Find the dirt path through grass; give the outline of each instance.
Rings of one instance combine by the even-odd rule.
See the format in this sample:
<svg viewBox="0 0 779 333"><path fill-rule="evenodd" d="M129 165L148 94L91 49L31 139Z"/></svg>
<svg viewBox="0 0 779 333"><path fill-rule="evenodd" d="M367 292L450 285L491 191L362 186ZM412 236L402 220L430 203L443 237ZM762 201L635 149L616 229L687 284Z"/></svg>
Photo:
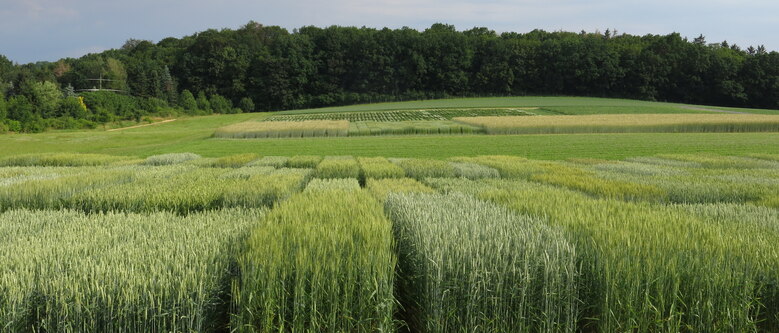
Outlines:
<svg viewBox="0 0 779 333"><path fill-rule="evenodd" d="M149 126L156 125L169 122L175 121L177 119L168 119L162 121L148 124L138 125L126 127L112 129L106 130L109 131L116 131L130 129L136 128Z"/></svg>

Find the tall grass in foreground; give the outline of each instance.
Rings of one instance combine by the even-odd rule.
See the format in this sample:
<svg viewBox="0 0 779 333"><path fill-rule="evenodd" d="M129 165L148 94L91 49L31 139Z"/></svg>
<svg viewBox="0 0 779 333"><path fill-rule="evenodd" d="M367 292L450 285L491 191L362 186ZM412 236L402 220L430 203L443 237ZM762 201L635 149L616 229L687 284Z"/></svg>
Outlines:
<svg viewBox="0 0 779 333"><path fill-rule="evenodd" d="M583 277L587 284L581 289L585 308L582 330L596 329L603 332L626 331L652 332L749 331L760 329L771 331L776 329L770 321L762 321L778 313L775 290L777 278L776 267L779 258L778 235L742 225L710 223L681 209L643 203L629 203L611 199L594 199L575 192L538 185L523 187L515 181L510 190L483 190L479 196L525 213L548 217L550 223L566 228L582 262Z"/></svg>
<svg viewBox="0 0 779 333"><path fill-rule="evenodd" d="M463 117L453 118L456 121L476 126L482 126L488 134L557 134L580 133L618 133L641 132L770 132L779 131L779 116L774 115L734 114L613 114L609 115L544 116L527 117L523 116L493 117Z"/></svg>
<svg viewBox="0 0 779 333"><path fill-rule="evenodd" d="M349 121L343 120L308 120L306 121L284 121L270 122L248 121L221 127L215 131L214 137L221 138L233 138L237 139L258 138L284 138L332 136L347 136L349 128Z"/></svg>
<svg viewBox="0 0 779 333"><path fill-rule="evenodd" d="M227 331L229 322L229 294L234 265L246 234L262 218L263 210L231 210L194 214L185 218L168 213L155 213L146 215L117 213L87 215L70 210L52 211L13 210L0 214L0 306L0 332L193 332Z"/></svg>
<svg viewBox="0 0 779 333"><path fill-rule="evenodd" d="M308 192L295 195L279 205L268 214L263 224L254 230L248 240L247 252L240 258L241 282L234 286L234 300L237 313L233 319L233 329L240 332L264 332L279 331L302 332L386 332L394 329L393 315L395 308L393 289L396 259L391 224L383 214L381 205L366 192L333 190Z"/></svg>
<svg viewBox="0 0 779 333"><path fill-rule="evenodd" d="M399 257L399 294L404 316L412 331L435 332L572 332L576 330L578 314L576 253L561 232L548 226L541 220L515 214L504 208L460 194L389 194L385 208L395 225Z"/></svg>

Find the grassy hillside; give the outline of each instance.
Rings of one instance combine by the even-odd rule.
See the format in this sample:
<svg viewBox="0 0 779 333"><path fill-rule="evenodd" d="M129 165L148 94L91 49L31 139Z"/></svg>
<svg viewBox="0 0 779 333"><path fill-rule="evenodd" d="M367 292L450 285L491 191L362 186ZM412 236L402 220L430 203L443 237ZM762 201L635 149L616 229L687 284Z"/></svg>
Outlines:
<svg viewBox="0 0 779 333"><path fill-rule="evenodd" d="M565 108L567 113L630 113L635 111L668 112L707 112L675 104L612 99L565 97L512 97L508 98L484 98L439 100L361 105L344 107L256 114L223 115L183 118L172 122L150 126L109 132L100 130L82 131L59 131L37 134L20 134L0 135L0 157L27 153L46 152L66 152L103 153L144 157L154 154L176 152L192 152L211 157L243 153L257 153L263 155L295 155L302 154L444 158L454 156L470 156L482 154L499 154L520 155L542 159L564 159L570 157L591 157L615 159L661 153L682 153L709 152L719 154L741 154L779 151L779 133L641 133L483 136L471 135L386 136L378 137L322 138L234 140L212 138L214 131L223 126L250 120L260 120L273 115L295 113L413 109L439 107L547 107ZM738 109L740 113L749 111L778 114L774 111Z"/></svg>
<svg viewBox="0 0 779 333"><path fill-rule="evenodd" d="M462 98L416 101L383 103L311 109L296 110L277 112L277 114L295 114L366 111L401 110L437 108L522 107L543 107L562 110L576 114L611 113L686 113L707 112L698 109L712 109L729 110L725 108L718 108L671 103L653 102L623 99L615 99L584 97L548 97L525 96L519 97ZM740 112L779 114L778 110L735 109Z"/></svg>

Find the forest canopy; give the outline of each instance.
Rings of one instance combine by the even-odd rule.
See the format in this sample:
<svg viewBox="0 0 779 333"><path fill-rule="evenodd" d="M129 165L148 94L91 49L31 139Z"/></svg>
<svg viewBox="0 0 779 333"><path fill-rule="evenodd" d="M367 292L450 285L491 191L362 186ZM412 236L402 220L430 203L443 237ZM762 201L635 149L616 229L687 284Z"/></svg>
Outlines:
<svg viewBox="0 0 779 333"><path fill-rule="evenodd" d="M465 96L564 95L631 98L636 99L740 107L779 108L779 52L768 52L763 46L743 48L725 42L708 44L703 36L689 40L677 34L636 36L609 31L590 33L532 31L527 33L497 33L484 27L458 31L451 25L435 24L421 32L410 28L382 29L331 26L326 28L307 26L291 32L281 27L250 22L239 29L208 30L181 38L167 38L158 42L130 39L121 48L53 62L15 64L0 54L0 131L38 131L48 128L81 128L116 120L140 120L143 116L171 113L197 114L266 111L388 101Z"/></svg>

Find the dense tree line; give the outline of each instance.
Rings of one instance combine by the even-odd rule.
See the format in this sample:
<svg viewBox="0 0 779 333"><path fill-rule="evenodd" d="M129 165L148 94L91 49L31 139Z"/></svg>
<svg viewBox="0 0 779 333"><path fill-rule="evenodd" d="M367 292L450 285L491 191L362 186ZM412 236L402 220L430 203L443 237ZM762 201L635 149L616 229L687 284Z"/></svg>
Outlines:
<svg viewBox="0 0 779 333"><path fill-rule="evenodd" d="M238 29L209 30L181 38L166 38L155 44L149 41L128 40L122 48L73 59L16 65L0 55L0 91L5 97L0 104L0 121L6 129L32 131L47 127L89 126L117 119L139 119L145 115L172 112L193 114L275 110L369 102L434 98L453 96L562 95L617 97L702 104L766 108L779 108L779 53L766 51L764 47L742 49L727 42L708 44L702 36L690 41L677 34L636 36L610 32L582 33L533 31L528 33L496 33L483 27L459 32L451 25L436 24L425 30L340 27L304 27L291 32L283 28L250 23ZM96 78L103 78L102 87L120 92L83 93L78 90L97 86Z"/></svg>

